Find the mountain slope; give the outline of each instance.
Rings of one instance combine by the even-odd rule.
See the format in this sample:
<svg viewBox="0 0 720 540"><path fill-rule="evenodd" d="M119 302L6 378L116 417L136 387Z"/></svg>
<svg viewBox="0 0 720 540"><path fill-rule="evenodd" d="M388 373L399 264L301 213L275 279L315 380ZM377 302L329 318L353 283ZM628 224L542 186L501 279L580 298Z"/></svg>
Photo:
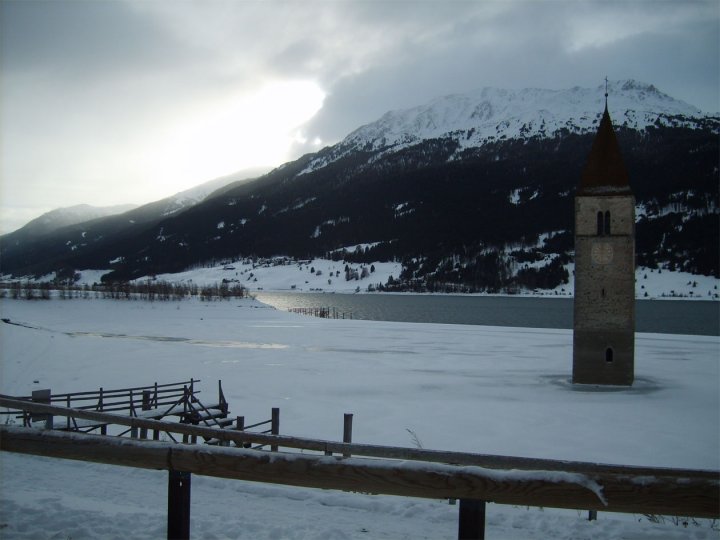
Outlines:
<svg viewBox="0 0 720 540"><path fill-rule="evenodd" d="M213 196L230 185L239 184L248 181L266 170L251 169L216 179L160 200L124 212L111 215L64 220L55 218L46 223L42 216L17 231L0 237L0 274L44 274L55 270L61 275L73 275L75 267L94 267L97 254L111 254L148 227L179 213ZM69 214L64 209L49 213L52 216ZM85 205L73 208L83 209Z"/></svg>
<svg viewBox="0 0 720 540"><path fill-rule="evenodd" d="M28 238L40 236L50 233L60 228L71 225L100 218L123 213L132 210L138 206L129 204L105 207L97 207L85 204L81 204L70 207L59 208L43 214L29 222L15 232L20 232Z"/></svg>
<svg viewBox="0 0 720 540"><path fill-rule="evenodd" d="M234 185L183 212L152 223L121 239L78 254L66 254L51 264L36 258L34 269L50 270L57 262L76 268L113 268L107 279L130 279L243 256L268 257L281 254L297 257L323 256L354 261L401 260L404 272L389 288L428 290L508 290L519 287L551 288L568 279L567 265L572 259L573 196L604 105L603 89L572 89L565 91L521 91L483 90L464 96L451 96L411 110L389 113L374 123L358 129L336 145L293 161L250 183ZM718 198L717 141L720 119L704 116L696 109L635 81L612 83L610 109L638 204L637 240L638 262L650 267L663 266L718 276ZM366 247L348 253L342 248L360 244Z"/></svg>

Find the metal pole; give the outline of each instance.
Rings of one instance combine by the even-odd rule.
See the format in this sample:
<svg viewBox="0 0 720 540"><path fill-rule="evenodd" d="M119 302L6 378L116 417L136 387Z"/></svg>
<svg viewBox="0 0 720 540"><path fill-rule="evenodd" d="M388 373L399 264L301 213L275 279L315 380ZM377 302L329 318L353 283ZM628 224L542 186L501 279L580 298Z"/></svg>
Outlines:
<svg viewBox="0 0 720 540"><path fill-rule="evenodd" d="M191 483L191 473L181 471L169 470L168 495L167 530L167 540L189 540L190 536L190 505Z"/></svg>

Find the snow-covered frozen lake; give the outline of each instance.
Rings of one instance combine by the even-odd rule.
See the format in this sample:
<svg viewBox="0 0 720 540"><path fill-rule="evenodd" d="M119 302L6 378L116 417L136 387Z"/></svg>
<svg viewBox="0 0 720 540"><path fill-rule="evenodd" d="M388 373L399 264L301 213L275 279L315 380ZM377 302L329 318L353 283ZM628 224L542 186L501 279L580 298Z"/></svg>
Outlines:
<svg viewBox="0 0 720 540"><path fill-rule="evenodd" d="M40 387L62 392L124 387L200 378L200 388L212 396L220 379L233 415L245 415L248 421L268 419L271 407L281 407L281 434L341 440L344 413L354 413L354 442L439 449L620 464L720 469L720 341L719 337L638 333L636 341L636 384L631 388L574 388L570 383L572 332L565 330L320 319L282 312L253 300L156 302L99 300L26 301L5 299L0 301L0 316L25 326L0 324L0 394L25 395ZM457 507L446 502L375 496L193 477L192 538L454 538L457 534ZM162 538L165 534L167 473L0 453L0 538ZM687 528L670 522L652 523L644 516L601 513L598 521L588 522L584 512L488 505L487 538L720 538L707 520Z"/></svg>

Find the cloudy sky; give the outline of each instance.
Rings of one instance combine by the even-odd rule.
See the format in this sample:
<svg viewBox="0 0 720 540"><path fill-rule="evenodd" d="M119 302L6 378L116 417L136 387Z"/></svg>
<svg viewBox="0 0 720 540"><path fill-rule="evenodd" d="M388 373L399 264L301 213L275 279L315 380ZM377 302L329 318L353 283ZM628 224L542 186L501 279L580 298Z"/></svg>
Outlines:
<svg viewBox="0 0 720 540"><path fill-rule="evenodd" d="M716 1L456 0L52 0L0 0L0 233L9 232L47 210L84 203L100 206L153 201L219 176L255 166L274 166L338 140L388 110L421 104L434 97L487 86L561 88L576 86L597 87L606 75L613 79L636 78L708 112L718 112L720 4Z"/></svg>

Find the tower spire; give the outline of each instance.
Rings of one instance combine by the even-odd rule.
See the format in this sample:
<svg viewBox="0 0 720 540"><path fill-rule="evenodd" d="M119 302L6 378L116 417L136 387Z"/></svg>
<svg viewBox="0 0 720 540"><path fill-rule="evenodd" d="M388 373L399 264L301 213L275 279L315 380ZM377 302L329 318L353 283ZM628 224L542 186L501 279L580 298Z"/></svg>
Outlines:
<svg viewBox="0 0 720 540"><path fill-rule="evenodd" d="M606 102L605 110L603 114L584 169L578 189L578 194L592 195L615 195L626 192L630 193L629 181L607 106L607 98L608 94L607 89L605 94ZM606 89L608 83L606 77Z"/></svg>
<svg viewBox="0 0 720 540"><path fill-rule="evenodd" d="M608 104L608 78L606 75L605 80L605 95L604 93L605 99L605 109L607 112Z"/></svg>

